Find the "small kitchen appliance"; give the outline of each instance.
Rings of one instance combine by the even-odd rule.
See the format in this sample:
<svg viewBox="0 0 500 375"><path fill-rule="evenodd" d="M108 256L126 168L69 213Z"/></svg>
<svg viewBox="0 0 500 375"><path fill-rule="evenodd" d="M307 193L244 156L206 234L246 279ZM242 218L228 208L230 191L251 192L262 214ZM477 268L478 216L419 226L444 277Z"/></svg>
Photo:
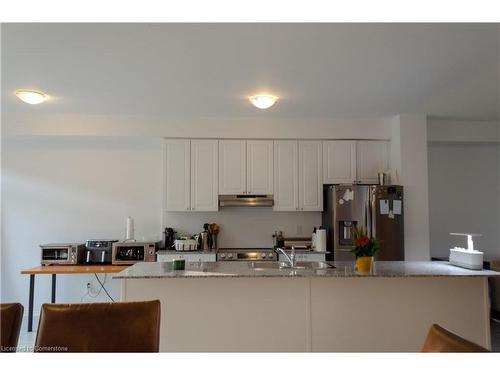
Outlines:
<svg viewBox="0 0 500 375"><path fill-rule="evenodd" d="M47 244L43 244L39 245L41 249L41 265L74 265L82 263L84 262L85 245L77 243L51 243Z"/></svg>
<svg viewBox="0 0 500 375"><path fill-rule="evenodd" d="M216 261L278 261L277 253L273 249L253 248L255 249L231 248L226 249L221 249L217 250L216 257Z"/></svg>
<svg viewBox="0 0 500 375"><path fill-rule="evenodd" d="M85 248L86 246L84 263L89 264L112 264L112 244L119 241L117 240L86 240Z"/></svg>
<svg viewBox="0 0 500 375"><path fill-rule="evenodd" d="M156 262L156 253L162 243L159 241L157 242L114 242L112 245L112 264L128 265L137 263L138 262Z"/></svg>
<svg viewBox="0 0 500 375"><path fill-rule="evenodd" d="M480 251L474 249L473 238L474 237L482 236L480 234L460 233L450 233L450 235L463 236L467 236L467 249L458 247L454 247L453 249L450 249L450 253L449 260L451 264L464 268L475 270L483 270L483 257L484 253Z"/></svg>
<svg viewBox="0 0 500 375"><path fill-rule="evenodd" d="M175 237L176 233L174 229L169 227L166 227L163 232L164 236L164 249L167 250L171 250L175 248Z"/></svg>

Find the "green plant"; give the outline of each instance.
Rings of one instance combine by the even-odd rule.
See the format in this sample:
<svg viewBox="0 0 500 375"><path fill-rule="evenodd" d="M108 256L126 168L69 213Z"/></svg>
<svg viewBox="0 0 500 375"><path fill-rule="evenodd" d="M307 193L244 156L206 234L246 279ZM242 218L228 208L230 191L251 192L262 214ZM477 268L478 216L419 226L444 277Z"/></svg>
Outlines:
<svg viewBox="0 0 500 375"><path fill-rule="evenodd" d="M380 246L380 242L375 238L368 236L366 229L362 228L357 228L353 227L352 232L353 243L356 245L350 250L355 254L356 258L363 257L371 257L379 250Z"/></svg>

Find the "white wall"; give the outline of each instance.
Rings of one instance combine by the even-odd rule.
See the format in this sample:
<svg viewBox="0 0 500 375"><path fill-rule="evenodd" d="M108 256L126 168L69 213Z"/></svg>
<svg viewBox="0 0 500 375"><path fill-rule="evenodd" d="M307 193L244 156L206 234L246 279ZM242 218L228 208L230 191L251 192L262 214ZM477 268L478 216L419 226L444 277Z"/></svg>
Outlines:
<svg viewBox="0 0 500 375"><path fill-rule="evenodd" d="M49 242L84 241L90 238L123 238L126 218L129 214L135 218L137 238L160 239L161 227L161 189L162 143L159 139L93 138L21 138L17 139L2 139L2 209L1 300L21 302L27 309L29 277L19 275L20 270L38 265L40 261L39 244ZM85 293L87 279L97 285L92 276L58 276L57 301L62 302L78 302ZM35 306L39 309L40 303L50 301L50 276L36 276ZM119 296L119 284L115 281L106 283L114 297ZM100 300L106 300L103 292Z"/></svg>
<svg viewBox="0 0 500 375"><path fill-rule="evenodd" d="M425 115L406 115L394 116L391 127L392 134L391 145L391 174L393 178L393 183L404 185L405 215L404 222L405 252L405 260L412 261L425 261L430 259L429 244L429 223L427 145L427 120Z"/></svg>
<svg viewBox="0 0 500 375"><path fill-rule="evenodd" d="M457 237L449 236L449 232L471 232L484 234L475 241L475 247L485 252L487 256L500 257L500 143L445 143L429 143L428 153L429 163L430 238L431 242L431 256L448 256L450 247L458 245L465 246L465 241Z"/></svg>
<svg viewBox="0 0 500 375"><path fill-rule="evenodd" d="M270 208L223 208L220 212L197 213L166 212L164 222L166 226L173 226L178 232L191 233L200 232L204 223L217 222L221 227L221 231L218 237L218 245L223 248L240 247L272 247L274 243L272 236L276 230L282 230L285 236L310 236L314 227L319 227L321 223L321 212L275 212Z"/></svg>
<svg viewBox="0 0 500 375"><path fill-rule="evenodd" d="M181 117L113 115L63 114L16 113L4 113L2 135L33 136L103 136L166 137L209 138L307 138L390 139L390 117L364 117L344 119L340 118L315 118L311 117L277 118L269 117L262 113L256 116L223 118L213 117Z"/></svg>

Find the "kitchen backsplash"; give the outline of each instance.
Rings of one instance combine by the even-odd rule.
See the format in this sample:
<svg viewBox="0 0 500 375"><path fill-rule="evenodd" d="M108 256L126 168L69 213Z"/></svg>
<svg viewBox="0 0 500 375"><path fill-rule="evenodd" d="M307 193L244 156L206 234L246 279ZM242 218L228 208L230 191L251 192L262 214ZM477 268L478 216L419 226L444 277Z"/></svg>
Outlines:
<svg viewBox="0 0 500 375"><path fill-rule="evenodd" d="M221 229L218 240L219 248L242 247L273 247L272 233L276 230L282 230L285 236L310 236L314 227L318 227L321 223L321 212L276 212L269 208L238 208L225 208L217 212L164 212L163 227L173 227L177 232L193 234L201 231L204 223L216 223L220 225Z"/></svg>

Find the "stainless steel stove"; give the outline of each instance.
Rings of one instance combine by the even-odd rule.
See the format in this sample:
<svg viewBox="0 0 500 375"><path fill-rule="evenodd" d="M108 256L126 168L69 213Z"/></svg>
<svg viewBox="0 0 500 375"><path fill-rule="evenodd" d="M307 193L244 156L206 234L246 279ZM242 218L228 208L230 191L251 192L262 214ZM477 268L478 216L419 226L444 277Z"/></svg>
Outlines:
<svg viewBox="0 0 500 375"><path fill-rule="evenodd" d="M219 261L277 261L278 259L277 253L273 249L259 248L231 248L227 249L217 249L216 260Z"/></svg>

